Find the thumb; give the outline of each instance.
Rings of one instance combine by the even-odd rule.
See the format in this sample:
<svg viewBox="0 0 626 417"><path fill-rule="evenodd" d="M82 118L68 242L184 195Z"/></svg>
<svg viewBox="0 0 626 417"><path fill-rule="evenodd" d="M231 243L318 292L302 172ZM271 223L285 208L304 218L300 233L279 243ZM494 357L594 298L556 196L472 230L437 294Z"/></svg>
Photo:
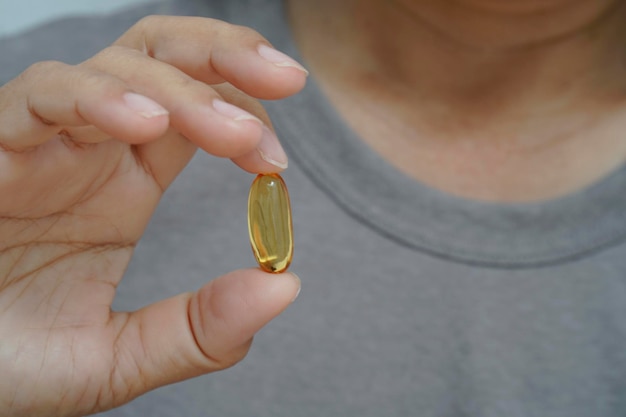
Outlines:
<svg viewBox="0 0 626 417"><path fill-rule="evenodd" d="M232 366L245 356L255 333L286 308L296 297L300 288L300 280L291 273L269 274L256 269L246 269L229 273L207 284L195 293L182 294L153 304L132 313L115 313L125 317L115 346L116 358L111 375L111 392L119 405L154 388Z"/></svg>

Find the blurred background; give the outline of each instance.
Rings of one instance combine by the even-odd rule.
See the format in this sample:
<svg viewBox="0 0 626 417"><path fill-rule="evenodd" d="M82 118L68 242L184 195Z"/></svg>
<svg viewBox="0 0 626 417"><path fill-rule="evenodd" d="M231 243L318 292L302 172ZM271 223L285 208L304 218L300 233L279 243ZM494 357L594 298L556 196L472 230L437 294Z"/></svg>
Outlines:
<svg viewBox="0 0 626 417"><path fill-rule="evenodd" d="M157 1L158 0L0 0L0 37L18 33L31 27L60 16L77 15L88 13L106 13L110 12L138 4Z"/></svg>

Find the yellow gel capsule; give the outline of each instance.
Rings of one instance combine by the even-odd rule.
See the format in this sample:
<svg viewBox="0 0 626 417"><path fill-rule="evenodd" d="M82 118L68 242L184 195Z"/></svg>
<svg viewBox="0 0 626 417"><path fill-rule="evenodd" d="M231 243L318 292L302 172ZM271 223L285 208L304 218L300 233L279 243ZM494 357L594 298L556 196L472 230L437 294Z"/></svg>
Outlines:
<svg viewBox="0 0 626 417"><path fill-rule="evenodd" d="M256 177L251 186L248 203L248 228L252 249L255 257L261 268L268 272L279 273L285 271L291 263L293 252L293 235L290 203L287 188L281 176L277 174L261 174Z"/></svg>

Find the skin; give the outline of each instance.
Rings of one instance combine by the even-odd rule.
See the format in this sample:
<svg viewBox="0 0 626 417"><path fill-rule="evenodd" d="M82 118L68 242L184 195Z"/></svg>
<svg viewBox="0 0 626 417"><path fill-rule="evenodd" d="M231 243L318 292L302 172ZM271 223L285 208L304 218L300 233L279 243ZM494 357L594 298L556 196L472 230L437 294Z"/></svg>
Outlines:
<svg viewBox="0 0 626 417"><path fill-rule="evenodd" d="M619 0L586 1L564 0L398 0L392 1L370 0L321 1L289 0L292 27L307 65L333 104L364 141L392 164L413 178L450 193L473 199L507 202L545 200L573 192L594 182L620 165L626 154L626 145L622 133L626 127L626 68L623 64L626 52L626 2Z"/></svg>
<svg viewBox="0 0 626 417"><path fill-rule="evenodd" d="M299 280L291 274L268 275L256 269L235 271L212 281L195 293L182 294L133 312L111 312L111 301L134 248L164 190L188 162L196 149L232 160L249 172L279 172L287 162L277 140L264 126L271 124L256 99L283 98L301 90L307 74L289 58L262 58L258 46L267 42L253 31L207 19L153 16L138 23L113 45L82 64L38 63L0 90L0 195L11 196L0 200L0 414L6 416L78 416L118 406L155 387L225 368L243 358L255 332L289 305L299 291ZM624 132L624 9L622 1L516 0L499 1L371 0L292 0L288 2L293 30L309 67L337 110L372 148L408 175L448 192L472 198L499 201L525 201L551 198L582 188L623 163L626 148L618 132ZM234 103L248 114L217 104L226 115L215 111L214 98ZM150 106L137 110L137 96L127 96L128 91L151 98Z"/></svg>
<svg viewBox="0 0 626 417"><path fill-rule="evenodd" d="M307 75L286 57L270 62L260 55L257 47L268 43L254 31L207 19L154 17L139 22L112 46L76 67L54 62L38 63L0 90L0 195L12 197L0 199L0 392L0 413L4 416L79 416L118 406L151 389L233 365L245 355L255 332L289 305L299 292L299 279L290 273L272 275L253 269L235 271L212 281L195 293L181 294L133 312L111 312L111 304L118 284L149 218L164 191L197 150L228 158L250 172L279 172L286 159L275 166L265 160L279 160L285 156L275 136L264 134L267 117L255 98L282 98L300 90ZM213 105L214 98L233 102L257 116L227 106L226 116L216 112ZM128 92L152 98L147 107L137 109L137 96L131 96L131 107L123 99Z"/></svg>

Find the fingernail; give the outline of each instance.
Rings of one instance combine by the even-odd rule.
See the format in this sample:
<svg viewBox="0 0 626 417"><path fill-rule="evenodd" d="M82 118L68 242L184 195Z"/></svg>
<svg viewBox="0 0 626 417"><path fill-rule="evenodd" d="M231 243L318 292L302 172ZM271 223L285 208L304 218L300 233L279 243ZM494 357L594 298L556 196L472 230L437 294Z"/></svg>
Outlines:
<svg viewBox="0 0 626 417"><path fill-rule="evenodd" d="M295 279L298 283L298 289L291 301L293 303L298 297L300 293L301 289L301 281L299 277L299 276L292 272L289 273L295 278Z"/></svg>
<svg viewBox="0 0 626 417"><path fill-rule="evenodd" d="M260 44L258 48L258 53L264 58L268 61L280 67L292 67L304 72L307 76L309 73L303 66L287 55L279 51L264 44Z"/></svg>
<svg viewBox="0 0 626 417"><path fill-rule="evenodd" d="M275 134L268 128L264 125L262 136L257 148L261 158L265 161L281 169L286 169L288 166L288 160L287 156L279 142L279 141Z"/></svg>
<svg viewBox="0 0 626 417"><path fill-rule="evenodd" d="M123 99L127 107L136 113L147 119L169 114L168 111L156 102L149 98L139 94L129 92L124 94Z"/></svg>
<svg viewBox="0 0 626 417"><path fill-rule="evenodd" d="M214 109L220 114L229 118L235 121L248 120L253 120L258 122L262 124L261 120L244 110L236 106L219 99L215 99L212 104Z"/></svg>

